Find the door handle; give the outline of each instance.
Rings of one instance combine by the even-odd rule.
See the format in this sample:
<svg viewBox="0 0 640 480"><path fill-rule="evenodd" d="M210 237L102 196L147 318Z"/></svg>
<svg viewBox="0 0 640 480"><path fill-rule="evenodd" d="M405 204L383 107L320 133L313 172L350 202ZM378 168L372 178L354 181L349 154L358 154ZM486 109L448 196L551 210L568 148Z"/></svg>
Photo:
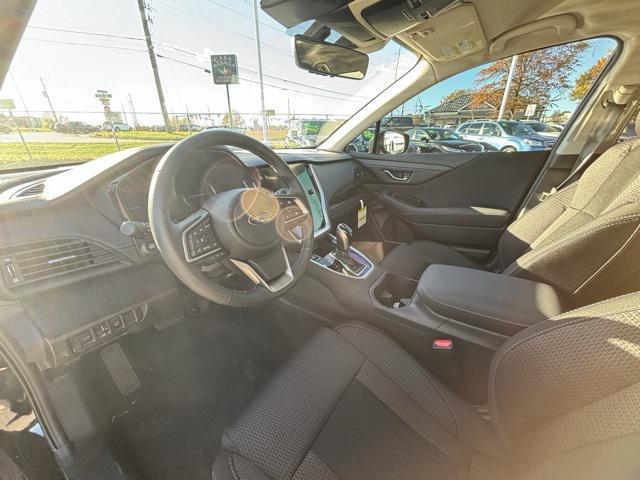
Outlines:
<svg viewBox="0 0 640 480"><path fill-rule="evenodd" d="M393 180L400 182L405 182L409 181L413 174L414 173L410 171L406 171L394 170L384 169L383 172Z"/></svg>

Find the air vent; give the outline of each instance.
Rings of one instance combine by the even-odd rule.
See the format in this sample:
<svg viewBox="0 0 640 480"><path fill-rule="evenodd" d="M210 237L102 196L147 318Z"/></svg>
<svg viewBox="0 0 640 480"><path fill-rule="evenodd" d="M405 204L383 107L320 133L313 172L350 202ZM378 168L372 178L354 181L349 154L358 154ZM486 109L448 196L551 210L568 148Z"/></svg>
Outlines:
<svg viewBox="0 0 640 480"><path fill-rule="evenodd" d="M62 239L23 245L3 250L1 260L2 275L8 288L13 290L23 286L101 266L121 261L117 255L106 249L91 242L75 239Z"/></svg>
<svg viewBox="0 0 640 480"><path fill-rule="evenodd" d="M28 186L23 189L19 190L13 197L26 197L39 195L43 193L45 186L43 182L39 182Z"/></svg>

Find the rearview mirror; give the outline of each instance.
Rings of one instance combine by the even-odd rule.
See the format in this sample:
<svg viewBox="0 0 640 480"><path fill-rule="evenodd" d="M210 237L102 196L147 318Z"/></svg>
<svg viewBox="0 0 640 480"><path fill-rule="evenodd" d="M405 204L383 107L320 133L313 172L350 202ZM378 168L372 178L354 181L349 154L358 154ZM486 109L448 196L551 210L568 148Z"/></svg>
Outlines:
<svg viewBox="0 0 640 480"><path fill-rule="evenodd" d="M300 68L313 73L330 76L360 80L364 78L368 68L369 59L368 55L349 48L326 42L302 35L296 35L294 38L294 48L296 64Z"/></svg>

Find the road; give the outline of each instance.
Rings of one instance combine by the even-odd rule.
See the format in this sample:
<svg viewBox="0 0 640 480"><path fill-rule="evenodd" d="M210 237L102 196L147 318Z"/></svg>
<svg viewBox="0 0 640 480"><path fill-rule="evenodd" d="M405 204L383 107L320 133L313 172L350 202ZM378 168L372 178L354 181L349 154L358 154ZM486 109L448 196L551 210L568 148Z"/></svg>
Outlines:
<svg viewBox="0 0 640 480"><path fill-rule="evenodd" d="M114 142L113 138L94 137L87 134L67 134L55 132L23 132L23 135L26 141L30 143L112 143ZM21 141L17 132L13 133L0 134L0 143L17 142Z"/></svg>

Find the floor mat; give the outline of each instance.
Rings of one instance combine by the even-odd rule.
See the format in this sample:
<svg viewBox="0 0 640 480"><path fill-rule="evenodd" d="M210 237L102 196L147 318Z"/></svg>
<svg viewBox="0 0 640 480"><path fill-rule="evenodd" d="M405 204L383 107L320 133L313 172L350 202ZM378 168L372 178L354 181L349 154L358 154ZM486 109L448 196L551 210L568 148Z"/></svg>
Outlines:
<svg viewBox="0 0 640 480"><path fill-rule="evenodd" d="M158 333L167 343L162 348L164 355L175 358L169 367L163 366L164 373L169 372L147 389L134 406L114 417L114 434L118 444L135 462L145 477L156 480L171 479L210 480L212 464L219 451L222 432L246 407L277 369L309 333L305 331L294 332L297 328L290 321L288 327L277 327L287 316L267 310L252 311L245 310L224 311L224 319L216 321L198 320ZM139 349L131 355L133 363L144 378L154 374L153 370L160 360L154 357L159 354L149 347L147 342L147 351ZM185 336L193 341L186 353L180 353L177 344L184 344L185 340L171 340L185 335L184 329L190 332Z"/></svg>

